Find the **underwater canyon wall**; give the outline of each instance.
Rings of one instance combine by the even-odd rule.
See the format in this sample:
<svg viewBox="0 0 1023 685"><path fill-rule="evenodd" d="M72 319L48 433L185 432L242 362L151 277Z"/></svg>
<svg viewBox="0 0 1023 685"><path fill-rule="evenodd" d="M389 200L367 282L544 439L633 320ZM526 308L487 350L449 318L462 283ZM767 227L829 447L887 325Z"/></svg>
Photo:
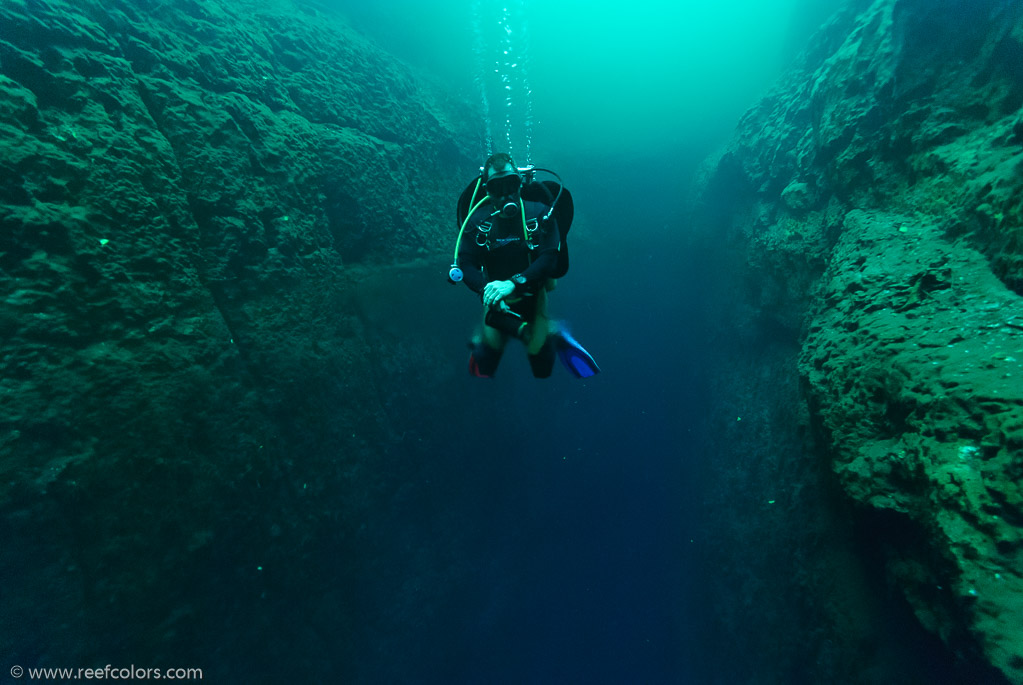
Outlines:
<svg viewBox="0 0 1023 685"><path fill-rule="evenodd" d="M317 647L334 658L305 662L300 680L333 680L357 645L328 641L326 636L371 632L346 572L374 555L354 555L353 546L372 545L373 525L362 512L390 493L388 449L403 428L387 423L394 398L385 384L414 365L405 348L376 349L365 327L382 315L354 294L379 262L410 262L448 249L451 200L475 166L475 114L348 29L338 19L288 2L8 0L0 5L0 532L5 552L0 558L0 653L24 667L81 664L85 658L117 663L199 665L245 661L274 682L299 676L283 666L301 648Z"/></svg>
<svg viewBox="0 0 1023 685"><path fill-rule="evenodd" d="M744 117L731 143L707 165L693 200L694 250L713 254L726 267L716 287L733 292L733 305L720 314L719 330L733 332L723 344L720 396L749 399L761 417L738 399L720 414L721 451L714 463L745 466L758 479L755 486L721 465L707 477L719 490L707 497L744 511L736 516L783 549L768 559L744 559L749 573L726 573L719 591L738 590L746 605L721 619L749 630L751 651L769 651L770 611L784 601L803 619L790 628L815 648L795 650L789 682L883 683L904 656L887 651L910 633L881 635L868 626L891 607L901 606L947 653L950 676L903 664L899 682L1023 683L1023 238L1023 6L994 0L864 0L851 3L820 31L780 83ZM756 586L758 571L780 577L781 599ZM808 635L807 625L833 626ZM735 559L719 551L722 568Z"/></svg>

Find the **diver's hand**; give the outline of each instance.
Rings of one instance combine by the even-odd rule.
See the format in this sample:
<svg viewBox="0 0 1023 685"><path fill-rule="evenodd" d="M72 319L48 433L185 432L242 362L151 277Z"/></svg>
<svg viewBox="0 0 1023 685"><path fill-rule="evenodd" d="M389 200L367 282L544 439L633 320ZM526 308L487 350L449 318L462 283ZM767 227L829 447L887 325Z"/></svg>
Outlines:
<svg viewBox="0 0 1023 685"><path fill-rule="evenodd" d="M494 281L487 284L484 289L483 298L484 305L488 307L493 307L499 303L506 297L514 292L515 286L513 281Z"/></svg>

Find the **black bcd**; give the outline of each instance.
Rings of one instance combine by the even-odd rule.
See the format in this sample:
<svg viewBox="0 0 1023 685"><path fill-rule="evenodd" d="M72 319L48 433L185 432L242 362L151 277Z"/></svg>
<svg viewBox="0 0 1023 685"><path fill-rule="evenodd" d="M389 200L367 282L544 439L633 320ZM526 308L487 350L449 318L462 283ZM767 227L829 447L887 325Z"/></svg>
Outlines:
<svg viewBox="0 0 1023 685"><path fill-rule="evenodd" d="M556 220L560 236L560 246L557 266L552 278L561 278L568 272L569 260L567 238L574 215L574 207L571 193L552 179L545 181L533 181L524 185L521 191L521 198L526 201L537 202L554 207L552 216ZM474 192L478 188L483 192L482 184L478 185L479 178L474 178L463 191L459 197L456 209L457 226L461 228L471 207ZM560 189L561 196L557 197Z"/></svg>

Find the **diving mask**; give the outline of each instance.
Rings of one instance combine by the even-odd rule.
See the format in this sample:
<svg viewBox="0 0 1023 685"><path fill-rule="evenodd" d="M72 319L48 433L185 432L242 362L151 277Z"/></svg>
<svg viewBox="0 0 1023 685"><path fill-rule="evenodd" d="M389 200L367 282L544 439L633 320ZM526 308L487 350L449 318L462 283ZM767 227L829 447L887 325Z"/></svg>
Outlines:
<svg viewBox="0 0 1023 685"><path fill-rule="evenodd" d="M512 218L519 209L518 196L522 182L521 177L516 173L507 173L489 178L486 183L487 193L490 197L494 207L503 218Z"/></svg>
<svg viewBox="0 0 1023 685"><path fill-rule="evenodd" d="M487 192L492 198L496 198L514 195L518 192L521 186L521 177L515 173L506 174L492 177L487 180L486 185Z"/></svg>

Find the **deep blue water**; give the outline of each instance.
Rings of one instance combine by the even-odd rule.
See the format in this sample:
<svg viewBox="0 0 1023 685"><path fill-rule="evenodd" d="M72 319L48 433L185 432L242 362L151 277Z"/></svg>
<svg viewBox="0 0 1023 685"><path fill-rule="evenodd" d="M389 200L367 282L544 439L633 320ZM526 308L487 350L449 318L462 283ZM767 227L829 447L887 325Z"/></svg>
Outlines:
<svg viewBox="0 0 1023 685"><path fill-rule="evenodd" d="M447 341L453 373L448 387L433 388L423 410L432 420L429 439L401 457L424 461L422 475L382 532L391 540L378 552L413 575L431 567L437 574L418 579L429 615L412 614L388 643L388 651L417 655L410 661L383 657L362 674L370 681L522 683L526 682L661 683L707 682L699 652L705 597L698 586L703 571L692 540L703 524L699 475L707 395L700 359L706 352L701 318L709 305L701 266L684 263L676 236L662 230L673 211L631 195L646 186L647 167L622 167L622 194L608 197L599 185L570 184L579 214L619 227L609 236L578 235L572 242L572 269L551 295L551 315L565 322L597 359L603 372L591 380L574 379L558 364L551 380L532 379L522 346L510 343L494 380L475 379L467 374L464 344L480 313L477 299L466 289L443 284L442 269L423 275L420 287L437 297L439 326L422 334ZM405 601L378 587L366 610L379 617L379 601ZM409 578L398 572L392 583L409 583ZM415 417L394 417L415 426ZM633 226L647 230L641 240Z"/></svg>

